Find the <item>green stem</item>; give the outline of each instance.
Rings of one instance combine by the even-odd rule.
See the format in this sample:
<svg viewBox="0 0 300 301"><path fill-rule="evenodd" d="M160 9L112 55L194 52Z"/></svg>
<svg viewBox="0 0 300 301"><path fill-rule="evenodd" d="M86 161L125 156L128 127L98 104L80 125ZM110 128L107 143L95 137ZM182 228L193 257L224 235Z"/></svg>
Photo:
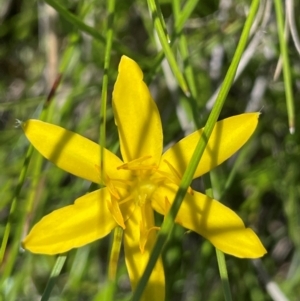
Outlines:
<svg viewBox="0 0 300 301"><path fill-rule="evenodd" d="M232 299L229 282L226 264L225 257L224 253L217 249L215 249L216 251L217 259L219 270L220 275L222 284L225 301L232 301Z"/></svg>
<svg viewBox="0 0 300 301"><path fill-rule="evenodd" d="M167 33L165 24L163 20L163 17L160 10L160 7L156 0L148 0L148 6L152 16L154 26L161 44L164 53L167 59L171 69L178 82L179 85L183 91L186 95L190 95L187 84L181 72L178 67L175 57L171 48L170 43L169 37Z"/></svg>
<svg viewBox="0 0 300 301"><path fill-rule="evenodd" d="M209 116L202 135L201 136L188 166L182 178L181 183L169 212L166 216L157 237L157 240L152 251L149 261L132 297L132 301L137 301L142 297L143 290L160 255L169 235L172 231L175 219L185 195L192 180L198 164L205 149L206 145L216 123L232 83L240 60L247 43L251 27L256 15L257 10L260 2L259 0L253 0L250 9L249 14L244 26L239 43L236 50L230 66L220 90L214 106Z"/></svg>
<svg viewBox="0 0 300 301"><path fill-rule="evenodd" d="M108 276L109 280L114 282L116 279L117 268L119 257L121 247L122 243L123 233L123 229L119 226L117 226L114 230L114 232L111 250L110 255L109 263Z"/></svg>
<svg viewBox="0 0 300 301"><path fill-rule="evenodd" d="M75 15L70 12L63 6L58 2L54 0L45 0L46 3L52 7L66 20L77 27L80 30L86 33L94 38L103 44L107 42L107 40L103 35L99 33L99 31L83 22ZM137 57L137 55L135 54L127 48L125 47L120 43L116 41L114 41L114 48L117 52L121 54L125 54L132 57Z"/></svg>
<svg viewBox="0 0 300 301"><path fill-rule="evenodd" d="M106 146L106 122L107 100L107 94L109 78L108 77L112 47L113 43L114 29L115 5L116 4L115 0L108 0L107 3L108 16L106 34L105 32L106 39L104 59L104 73L103 77L101 97L100 116L100 132L99 143L101 147L100 158L100 163L101 169L100 173L101 179L105 179L105 163L104 150ZM114 233L111 252L109 265L108 276L110 282L106 297L107 300L112 300L114 294L115 288L115 281L118 261L120 250L121 243L122 239L122 229L119 227L115 227Z"/></svg>
<svg viewBox="0 0 300 301"><path fill-rule="evenodd" d="M225 257L224 253L221 251L215 248L216 252L218 265L224 296L225 301L232 301L232 299L229 282ZM214 198L213 193L210 176L211 175L207 174L203 176L205 188L205 192L210 198Z"/></svg>
<svg viewBox="0 0 300 301"><path fill-rule="evenodd" d="M291 72L290 67L288 52L287 45L284 33L284 28L283 11L282 4L281 0L274 0L277 22L278 30L278 34L280 45L280 49L283 66L283 73L285 90L286 98L287 109L289 124L290 133L293 134L295 130L295 112L293 95L292 88Z"/></svg>
<svg viewBox="0 0 300 301"><path fill-rule="evenodd" d="M113 28L114 16L115 0L108 0L108 17L106 35L106 39L104 59L104 73L102 83L101 101L100 110L100 122L101 120L100 128L100 132L99 143L101 147L100 160L101 160L100 164L101 168L101 179L104 179L105 173L105 167L104 149L106 145L106 118L107 100L108 78L108 72L109 70L111 53L113 37Z"/></svg>
<svg viewBox="0 0 300 301"><path fill-rule="evenodd" d="M32 145L30 145L27 150L25 157L24 163L19 176L18 181L11 204L10 210L7 223L5 227L4 233L1 245L0 252L0 265L2 263L7 245L8 239L10 234L11 228L12 223L15 217L15 214L17 205L17 201L25 180L27 173L29 165L33 152L34 149ZM51 94L51 98L49 95L48 97L44 102L42 111L40 115L40 119L44 121L47 117L48 109L54 94ZM16 238L19 242L20 238L21 237L17 236Z"/></svg>
<svg viewBox="0 0 300 301"><path fill-rule="evenodd" d="M56 280L60 273L66 260L67 256L63 255L60 255L57 259L55 264L52 270L50 277L48 281L45 289L42 296L41 301L45 301L49 300L51 293L52 290L56 282Z"/></svg>

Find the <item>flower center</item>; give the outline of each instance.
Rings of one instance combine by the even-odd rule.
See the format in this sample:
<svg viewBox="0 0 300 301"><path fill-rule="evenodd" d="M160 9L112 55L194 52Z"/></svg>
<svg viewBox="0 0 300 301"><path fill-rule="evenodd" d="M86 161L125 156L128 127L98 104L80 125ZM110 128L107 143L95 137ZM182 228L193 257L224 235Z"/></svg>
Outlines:
<svg viewBox="0 0 300 301"><path fill-rule="evenodd" d="M130 181L127 182L127 193L126 197L120 200L118 204L121 204L132 199L136 205L141 206L145 205L146 202L151 200L151 197L158 185L157 181L155 179L155 173L157 169L157 166L153 164L147 165L143 163L152 156L145 156L127 163L117 168L131 171Z"/></svg>
<svg viewBox="0 0 300 301"><path fill-rule="evenodd" d="M151 180L146 180L148 179L142 180L138 178L137 178L136 182L137 182L135 186L134 184L134 188L132 193L136 205L143 206L146 202L150 200L153 193L157 187Z"/></svg>
<svg viewBox="0 0 300 301"><path fill-rule="evenodd" d="M149 233L153 230L158 230L159 228L155 227L151 202L152 197L156 189L161 185L168 183L179 185L181 176L169 162L165 161L171 172L167 172L159 170L157 165L153 164L146 164L146 161L152 157L150 156L145 156L134 160L133 160L118 167L117 170L124 170L130 172L127 180L121 179L110 179L107 175L105 183L110 193L111 197L107 202L108 207L115 221L124 229L126 228L125 223L135 211L135 219L138 213L139 217L138 220L140 231L139 243L141 252L143 253L146 242L147 242ZM188 192L192 193L191 188Z"/></svg>
<svg viewBox="0 0 300 301"><path fill-rule="evenodd" d="M159 186L169 182L179 186L181 176L169 162L165 161L171 171L169 173L164 171L159 170L157 165L153 164L146 164L146 161L152 157L150 156L143 156L143 157L133 160L118 167L117 170L126 170L131 173L127 180L121 179L112 179L107 176L105 183L109 191L110 191L111 199L107 200L109 209L117 223L122 227L125 228L125 222L130 216L137 206L139 207L142 213L142 220L144 217L144 213L145 207L151 206L151 199L154 192ZM193 193L191 188L187 191L192 194Z"/></svg>

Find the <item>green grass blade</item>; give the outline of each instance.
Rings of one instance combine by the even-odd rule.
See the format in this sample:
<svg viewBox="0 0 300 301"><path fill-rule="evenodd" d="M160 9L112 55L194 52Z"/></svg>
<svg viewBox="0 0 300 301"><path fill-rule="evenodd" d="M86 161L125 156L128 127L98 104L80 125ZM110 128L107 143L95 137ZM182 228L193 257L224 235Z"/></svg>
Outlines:
<svg viewBox="0 0 300 301"><path fill-rule="evenodd" d="M190 94L187 84L177 64L175 57L171 48L168 36L166 33L166 28L164 23L162 20L163 18L161 14L159 6L156 2L155 0L147 0L148 4L151 14L153 21L154 26L161 44L164 53L170 65L171 69L175 76L177 80L179 85L185 94L188 95Z"/></svg>
<svg viewBox="0 0 300 301"><path fill-rule="evenodd" d="M2 263L7 245L8 240L11 230L13 219L17 204L17 200L19 196L21 190L23 186L28 169L29 163L32 156L33 151L33 147L30 145L26 153L24 163L19 176L18 183L16 187L14 196L12 200L8 219L7 223L5 227L4 233L1 245L0 254L0 264Z"/></svg>
<svg viewBox="0 0 300 301"><path fill-rule="evenodd" d="M115 282L116 280L117 268L119 257L120 252L122 243L123 233L123 229L119 226L114 229L114 233L112 241L112 245L110 255L109 264L108 275L109 281Z"/></svg>
<svg viewBox="0 0 300 301"><path fill-rule="evenodd" d="M106 142L106 120L107 100L108 78L108 74L110 63L111 52L112 48L113 36L114 11L115 7L115 0L108 1L108 17L106 35L106 39L104 59L104 73L102 81L101 101L100 110L100 133L99 142L102 148L105 148ZM101 178L104 179L105 172L103 169L103 165L99 162L101 169ZM101 160L103 163L105 159L103 156L105 152L101 151Z"/></svg>
<svg viewBox="0 0 300 301"><path fill-rule="evenodd" d="M283 69L284 84L285 88L286 99L287 111L288 115L289 129L292 135L295 131L295 112L293 95L291 73L288 53L287 44L284 33L284 29L283 10L282 4L280 0L274 0L275 6L276 16L277 22L278 34L280 45L280 50L282 59Z"/></svg>
<svg viewBox="0 0 300 301"><path fill-rule="evenodd" d="M176 34L180 33L185 23L188 19L195 8L199 1L197 0L188 0L184 6L181 10L180 14L179 14L177 19L176 17L175 26L175 34ZM179 1L176 0L172 2L176 2L180 5Z"/></svg>
<svg viewBox="0 0 300 301"><path fill-rule="evenodd" d="M109 70L113 39L114 31L115 2L115 0L107 0L108 11L107 28L105 36L106 36L106 40L104 60L104 73L103 77L101 97L100 114L100 137L99 142L102 150L106 145L106 121L107 99L108 82L109 82L108 74ZM113 282L109 285L112 289L111 293L113 294L114 290L114 284L116 275L117 267L121 244L122 236L122 229L116 227L114 231L111 254L109 263L108 276L109 280ZM99 162L101 169L101 178L105 178L105 170L103 169L104 165ZM104 155L104 151L101 151L101 162L105 161Z"/></svg>
<svg viewBox="0 0 300 301"><path fill-rule="evenodd" d="M61 4L54 0L45 0L45 2L54 8L62 17L82 31L88 34L100 42L104 44L106 43L106 39L103 35L99 33L99 31L83 22L75 15L70 12L63 6ZM125 54L132 57L137 57L137 55L121 44L116 41L114 41L114 49L120 53L121 54Z"/></svg>
<svg viewBox="0 0 300 301"><path fill-rule="evenodd" d="M144 273L139 282L132 298L132 301L138 301L142 295L143 289L149 278L157 260L158 259L172 229L174 224L175 219L183 199L193 178L197 166L205 149L206 145L223 106L229 90L233 82L236 71L243 52L246 46L253 21L254 21L260 0L253 0L250 8L249 13L242 32L241 37L236 50L231 64L227 73L223 84L212 111L210 114L202 135L197 145L190 162L182 178L180 186L170 210L166 216L162 225L161 229L158 234L156 243L152 251L152 253Z"/></svg>
<svg viewBox="0 0 300 301"><path fill-rule="evenodd" d="M51 292L62 269L66 260L67 256L65 255L60 255L57 259L51 273L50 277L48 281L45 289L42 295L41 301L45 301L49 300L51 293Z"/></svg>
<svg viewBox="0 0 300 301"><path fill-rule="evenodd" d="M100 42L104 44L105 43L105 39L103 35L98 32L97 30L81 21L78 17L70 12L63 6L61 4L54 0L45 0L45 2L55 9L61 16L84 32L90 35L96 39Z"/></svg>
<svg viewBox="0 0 300 301"><path fill-rule="evenodd" d="M188 84L190 95L188 99L191 109L193 116L194 123L198 129L200 127L200 123L197 104L196 100L198 96L197 94L197 90L194 76L193 69L190 62L190 54L188 49L188 45L186 37L182 32L180 27L180 31L177 31L177 35L179 38L179 47L181 58L184 63L184 74ZM175 21L175 25L181 16L180 11L181 7L180 6L180 1L173 1L173 12ZM186 7L191 1L184 6ZM176 32L176 26L175 29Z"/></svg>
<svg viewBox="0 0 300 301"><path fill-rule="evenodd" d="M234 300L232 298L230 289L228 276L226 264L225 257L224 253L217 249L216 250L217 259L220 275L223 289L224 299L226 301L230 301Z"/></svg>
<svg viewBox="0 0 300 301"><path fill-rule="evenodd" d="M225 301L232 301L232 298L229 283L227 268L226 263L225 256L223 252L215 248L216 252L217 260L223 291ZM205 174L203 177L205 188L205 192L209 197L214 198L213 191L211 183L210 174Z"/></svg>
<svg viewBox="0 0 300 301"><path fill-rule="evenodd" d="M6 224L2 241L0 251L0 264L2 263L6 249L7 245L8 239L10 235L12 223L14 219L17 205L17 201L25 180L27 173L29 165L33 152L34 148L30 144L26 153L24 162L18 180L12 201L11 200L11 205L7 223ZM57 83L54 83L55 87L53 87L43 105L43 108L39 117L43 120L47 119L48 109L54 95L56 89L60 79L59 79ZM18 242L15 242L15 248L18 248ZM11 253L16 255L16 250ZM16 232L20 234L21 229ZM15 239L20 240L20 236Z"/></svg>

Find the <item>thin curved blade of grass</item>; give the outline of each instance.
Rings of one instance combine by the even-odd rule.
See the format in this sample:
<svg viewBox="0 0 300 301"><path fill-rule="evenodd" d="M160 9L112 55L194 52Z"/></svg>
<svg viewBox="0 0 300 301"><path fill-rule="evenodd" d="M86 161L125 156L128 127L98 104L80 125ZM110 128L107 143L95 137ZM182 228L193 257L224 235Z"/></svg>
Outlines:
<svg viewBox="0 0 300 301"><path fill-rule="evenodd" d="M215 248L216 252L218 266L222 285L223 290L224 298L225 301L232 301L232 297L230 289L229 281L226 263L225 256L223 252ZM211 182L210 174L205 174L203 177L205 189L205 194L212 198L214 198Z"/></svg>
<svg viewBox="0 0 300 301"><path fill-rule="evenodd" d="M162 21L163 19L160 9L155 0L148 0L148 5L153 21L154 26L158 36L164 53L177 80L179 85L183 91L187 96L191 94L190 93L186 82L178 66L174 55L170 45L169 39L164 21Z"/></svg>
<svg viewBox="0 0 300 301"><path fill-rule="evenodd" d="M186 39L184 35L178 32L179 36L179 48L185 64L184 72L188 82L191 91L191 95L190 102L191 107L196 107L197 91L194 76L192 68L190 64L189 56L188 47ZM224 253L217 249L216 250L217 260L223 289L224 297L225 301L232 301L232 299L229 282L226 263ZM213 198L213 192L210 179L210 174L205 174L203 177L206 190L205 191L207 195ZM175 23L175 25L184 12L180 14L180 1L173 1L173 8ZM199 122L197 118L194 118L197 128L200 128ZM194 0L192 0L186 4L185 9L189 5L191 5ZM192 111L196 113L198 111L192 108Z"/></svg>
<svg viewBox="0 0 300 301"><path fill-rule="evenodd" d="M123 233L123 229L119 226L114 229L114 233L112 241L112 245L110 254L109 263L108 276L109 280L115 282L116 278L118 261L119 260L119 256L122 243Z"/></svg>
<svg viewBox="0 0 300 301"><path fill-rule="evenodd" d="M288 20L290 32L291 32L292 39L294 43L296 49L299 55L300 55L300 41L297 30L294 13L295 13L294 6L295 8L294 0L290 0L285 2L286 10L286 16Z"/></svg>
<svg viewBox="0 0 300 301"><path fill-rule="evenodd" d="M25 180L27 173L29 165L34 149L32 145L30 145L27 150L22 168L19 176L18 181L11 204L10 210L7 223L5 227L4 233L1 245L0 252L0 264L2 263L6 249L9 236L10 236L12 222L13 222L17 206L17 201ZM45 99L42 110L39 117L43 120L47 119L48 109L50 104L53 98L62 76L59 75L54 84L47 98ZM14 243L14 252L10 253L16 255L16 250L18 247L19 242ZM21 234L21 227L19 227L17 233L20 234L16 236L19 241ZM11 268L4 272L5 275L10 273L12 266ZM18 123L21 121L17 121ZM8 267L11 265L7 265Z"/></svg>
<svg viewBox="0 0 300 301"><path fill-rule="evenodd" d="M228 274L226 265L225 256L223 252L215 248L216 252L218 265L221 279L224 297L225 301L233 301L230 289Z"/></svg>
<svg viewBox="0 0 300 301"><path fill-rule="evenodd" d="M103 44L107 43L106 42L106 38L102 35L99 32L99 31L83 22L75 15L70 12L63 6L61 4L54 0L45 0L45 2L54 8L62 17L82 31L86 33L94 38ZM135 53L134 53L124 46L116 41L113 42L114 46L114 50L121 54L125 54L131 57L137 58L139 56Z"/></svg>
<svg viewBox="0 0 300 301"><path fill-rule="evenodd" d="M177 39L177 36L181 31L182 30L186 20L190 17L196 6L198 2L198 0L189 0L185 5L180 14L177 21L176 19L175 22L174 31L172 34L170 39L170 47L172 47ZM151 68L152 72L148 74L147 74L145 78L146 82L153 78L157 72L158 67L159 68L162 61L165 56L164 52L162 49L155 57L151 62ZM174 2L179 1L177 0Z"/></svg>
<svg viewBox="0 0 300 301"><path fill-rule="evenodd" d="M179 50L182 57L182 61L184 62L183 70L185 77L187 81L190 92L189 102L193 116L193 121L197 128L200 128L200 122L199 118L197 102L196 103L197 96L197 92L194 75L192 67L190 63L190 55L187 42L186 36L183 34L181 29L175 33L179 36ZM175 25L183 13L181 15L180 11L181 7L180 6L180 1L172 1L172 6L173 10ZM189 7L193 7L189 10L190 14L194 7L192 2L195 0L187 2L184 8ZM175 32L176 30L176 25L175 26Z"/></svg>
<svg viewBox="0 0 300 301"><path fill-rule="evenodd" d="M41 301L45 301L49 300L51 293L52 290L56 282L56 280L60 273L66 260L67 256L65 255L60 255L57 259L53 268L51 274L41 298Z"/></svg>
<svg viewBox="0 0 300 301"><path fill-rule="evenodd" d="M23 186L28 169L29 164L33 151L33 146L30 145L26 153L24 163L19 176L18 183L15 190L14 196L12 200L8 220L6 224L0 250L0 264L2 263L6 249L8 240L11 230L12 223L13 221L13 217L16 210L17 202L21 189Z"/></svg>
<svg viewBox="0 0 300 301"><path fill-rule="evenodd" d="M132 301L138 301L143 293L143 289L149 278L157 260L158 259L165 244L169 236L172 231L175 219L183 199L191 182L199 161L204 151L209 138L223 106L232 83L240 60L247 43L251 27L256 15L260 1L258 0L253 0L249 12L249 14L246 21L236 50L230 66L223 83L215 104L204 128L203 134L201 136L188 166L182 178L179 188L169 212L166 216L157 237L157 240L152 251L150 258L143 275L140 280L132 297Z"/></svg>
<svg viewBox="0 0 300 301"><path fill-rule="evenodd" d="M107 0L108 10L107 29L105 34L106 38L105 52L104 57L104 72L102 84L101 100L100 111L100 133L99 142L102 150L106 147L106 119L107 97L108 83L109 81L108 76L108 72L110 64L110 60L114 33L114 26L115 4L115 0ZM122 230L120 227L116 227L114 231L111 254L109 262L108 277L110 281L115 282L117 267L121 244L122 238ZM104 178L105 172L104 168L105 164L101 164L99 161L99 166L101 166L101 177ZM104 151L100 151L100 160L104 163Z"/></svg>
<svg viewBox="0 0 300 301"><path fill-rule="evenodd" d="M287 111L288 115L289 129L292 135L295 131L295 112L293 95L292 88L291 72L288 54L287 45L284 33L284 29L283 10L282 4L280 0L274 0L275 6L276 16L277 22L278 34L280 45L280 50L282 59L283 67L283 73L285 90L286 98Z"/></svg>
<svg viewBox="0 0 300 301"><path fill-rule="evenodd" d="M108 69L109 71L111 53L113 40L113 35L114 31L113 30L114 14L115 4L115 0L109 0L108 3L108 10L107 29L105 34L106 38L105 48L104 61L104 73L102 81L101 101L100 110L100 118L101 122L100 127L100 132L99 143L101 147L100 159L103 163L105 159L104 156L104 152L102 151L106 144L106 116L107 100L108 78ZM104 177L106 171L102 169L104 165L99 163L101 167L101 177L105 178Z"/></svg>
<svg viewBox="0 0 300 301"><path fill-rule="evenodd" d="M174 25L175 31L175 35L179 34L181 31L186 21L194 10L199 1L197 0L188 0L182 9L175 21L175 27ZM173 1L173 4L180 5L180 2L182 1ZM175 3L176 2L178 3Z"/></svg>

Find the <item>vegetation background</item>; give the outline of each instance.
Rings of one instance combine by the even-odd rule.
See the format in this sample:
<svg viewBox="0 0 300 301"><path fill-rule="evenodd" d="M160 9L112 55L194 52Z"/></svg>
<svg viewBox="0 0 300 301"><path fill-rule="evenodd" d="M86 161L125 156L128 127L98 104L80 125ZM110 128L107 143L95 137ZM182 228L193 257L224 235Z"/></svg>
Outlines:
<svg viewBox="0 0 300 301"><path fill-rule="evenodd" d="M68 253L66 261L56 278L50 298L44 291L57 257L30 254L21 248L20 242L34 223L50 211L71 203L89 189L90 184L63 172L34 152L29 161L25 159L29 145L20 128L16 127L16 119L38 118L53 85L57 82L55 96L48 101L48 121L72 130L95 141L99 140L101 92L107 36L112 23L113 45L110 54L111 61L109 70L106 144L109 149L118 152L118 139L111 108L111 95L121 54L125 54L135 59L142 68L162 117L166 146L184 136L194 128L193 113L199 124L204 125L214 102L213 96L222 82L230 64L251 4L247 0L193 1L161 0L156 3L161 11L171 43L171 48L179 69L185 77L190 75L195 85L190 87L191 95L184 93L165 60L161 63L164 55L153 24L156 15L149 14L149 1L117 1L113 11L114 21L110 24L112 14L107 13L110 1L52 0L41 1L0 0L0 239L2 237L0 279L0 300L41 300L68 300L127 300L131 292L122 252L119 262L115 295L109 298L107 274L110 242L109 237ZM255 230L269 252L261 260L251 261L226 256L230 284L233 300L269 301L300 300L300 134L299 104L300 70L298 35L300 23L297 12L300 8L298 1L285 0L285 8L279 0L261 0L247 48L242 59L243 67L230 91L220 117L227 117L249 111L262 111L259 126L253 138L236 156L210 173L215 197L237 212L249 226ZM210 243L178 226L173 237L166 246L163 253L167 282L167 300L189 301L202 300L211 301L224 300L215 252ZM284 33L280 28L280 14L285 21L287 54L280 45L278 37ZM193 184L204 188L200 180ZM28 172L24 175L24 166L28 166Z"/></svg>

